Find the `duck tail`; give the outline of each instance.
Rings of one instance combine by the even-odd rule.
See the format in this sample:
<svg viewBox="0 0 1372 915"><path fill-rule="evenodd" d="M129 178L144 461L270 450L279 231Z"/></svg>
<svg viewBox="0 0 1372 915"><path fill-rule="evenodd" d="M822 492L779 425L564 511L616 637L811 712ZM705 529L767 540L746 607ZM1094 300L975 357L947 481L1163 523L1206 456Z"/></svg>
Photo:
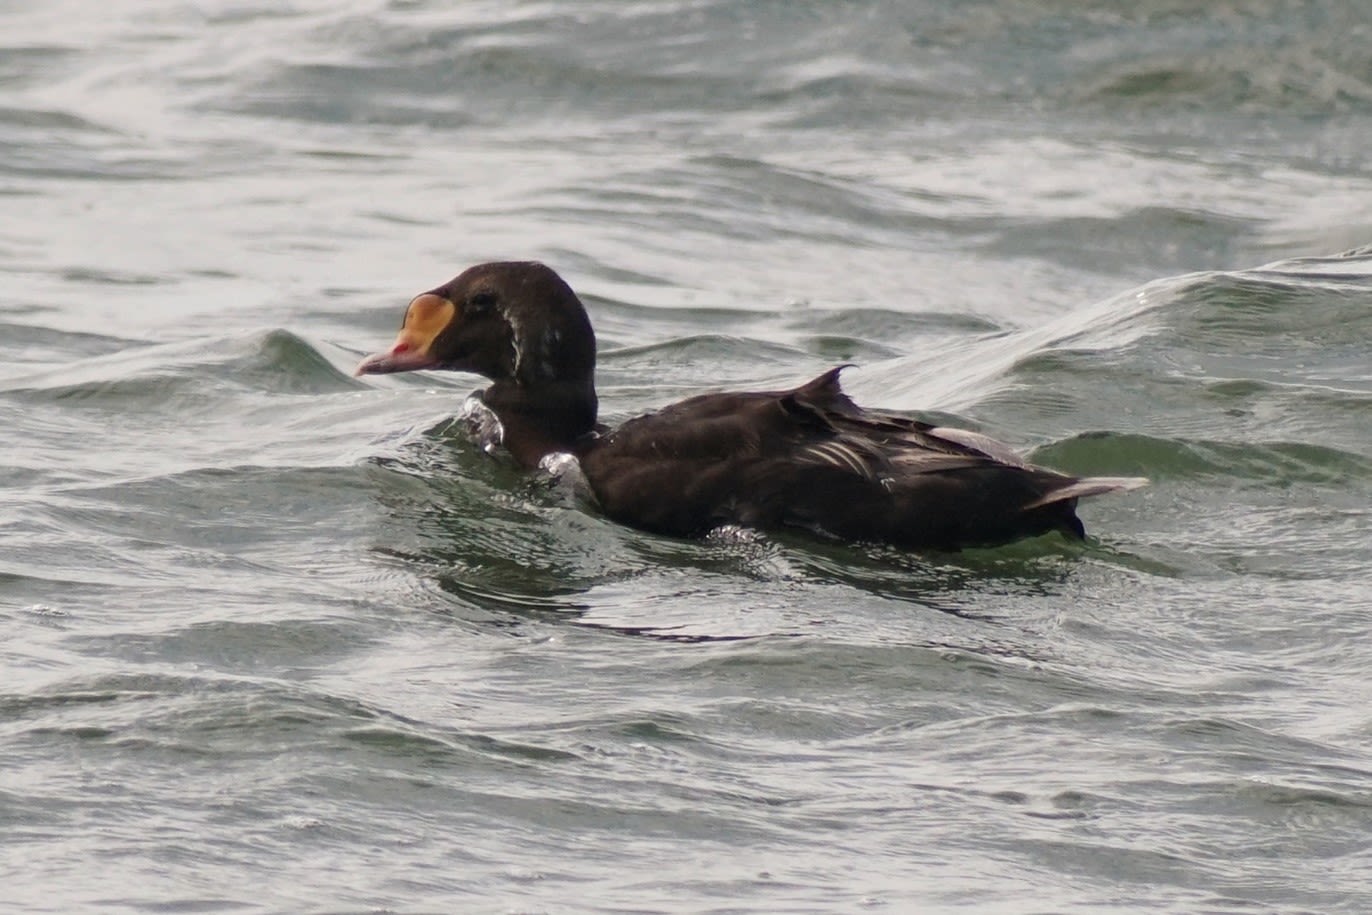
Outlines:
<svg viewBox="0 0 1372 915"><path fill-rule="evenodd" d="M1133 490L1148 484L1148 479L1140 477L1089 477L1072 481L1023 506L1023 510L1028 511L1052 504L1106 493Z"/></svg>

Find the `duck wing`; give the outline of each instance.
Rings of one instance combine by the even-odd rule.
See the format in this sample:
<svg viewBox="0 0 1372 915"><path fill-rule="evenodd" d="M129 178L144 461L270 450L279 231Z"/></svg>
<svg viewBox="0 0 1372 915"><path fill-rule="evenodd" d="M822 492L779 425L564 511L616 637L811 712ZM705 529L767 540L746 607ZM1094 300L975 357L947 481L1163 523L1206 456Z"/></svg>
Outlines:
<svg viewBox="0 0 1372 915"><path fill-rule="evenodd" d="M1013 448L986 435L969 430L939 426L913 419L871 412L858 407L841 389L839 374L849 365L839 365L790 393L796 405L809 409L826 418L837 434L883 442L896 449L904 446L923 452L985 458L1009 466L1028 468L1032 466Z"/></svg>

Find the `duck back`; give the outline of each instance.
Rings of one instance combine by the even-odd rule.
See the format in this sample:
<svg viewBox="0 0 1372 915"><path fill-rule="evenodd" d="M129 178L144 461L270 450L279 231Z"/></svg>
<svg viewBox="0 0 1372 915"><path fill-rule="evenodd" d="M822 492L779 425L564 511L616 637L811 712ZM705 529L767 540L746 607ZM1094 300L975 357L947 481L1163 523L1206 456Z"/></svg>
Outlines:
<svg viewBox="0 0 1372 915"><path fill-rule="evenodd" d="M583 470L605 513L615 520L659 533L690 536L730 523L763 529L794 528L837 539L882 542L910 548L954 549L1003 543L1056 530L1078 539L1085 533L1074 511L1078 497L1139 486L1141 481L1111 478L1080 479L1026 463L1007 446L979 434L863 411L840 390L839 366L794 390L701 395L631 421L593 442L581 455Z"/></svg>

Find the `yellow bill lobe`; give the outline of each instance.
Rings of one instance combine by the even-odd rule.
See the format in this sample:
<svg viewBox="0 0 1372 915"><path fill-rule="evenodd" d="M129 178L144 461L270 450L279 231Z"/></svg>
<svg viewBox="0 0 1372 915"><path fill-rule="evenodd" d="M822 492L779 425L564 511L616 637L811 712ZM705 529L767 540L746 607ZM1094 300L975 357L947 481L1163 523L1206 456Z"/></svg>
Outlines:
<svg viewBox="0 0 1372 915"><path fill-rule="evenodd" d="M456 313L456 307L450 300L432 293L425 293L414 298L408 306L400 337L397 343L403 341L420 350L426 350L435 338L452 320Z"/></svg>

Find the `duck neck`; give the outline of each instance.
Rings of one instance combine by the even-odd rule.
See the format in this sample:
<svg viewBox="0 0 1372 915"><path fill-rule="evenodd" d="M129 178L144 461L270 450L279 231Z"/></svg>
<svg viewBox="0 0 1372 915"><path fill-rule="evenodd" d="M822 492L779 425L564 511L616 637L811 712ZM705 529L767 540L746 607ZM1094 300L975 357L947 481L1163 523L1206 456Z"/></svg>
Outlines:
<svg viewBox="0 0 1372 915"><path fill-rule="evenodd" d="M503 428L503 445L520 465L532 468L547 454L562 451L576 451L580 440L595 428L598 405L593 379L589 377L577 380L557 380L528 384L515 380L496 381L482 393L482 400L498 417Z"/></svg>

